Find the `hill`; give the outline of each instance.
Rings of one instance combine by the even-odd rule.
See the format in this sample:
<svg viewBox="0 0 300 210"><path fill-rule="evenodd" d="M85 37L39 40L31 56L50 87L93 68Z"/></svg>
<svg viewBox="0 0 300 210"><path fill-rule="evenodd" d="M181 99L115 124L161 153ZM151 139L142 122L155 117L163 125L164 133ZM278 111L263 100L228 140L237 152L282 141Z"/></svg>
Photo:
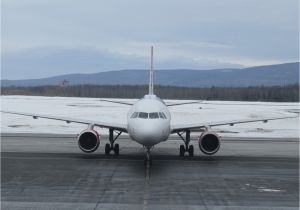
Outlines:
<svg viewBox="0 0 300 210"><path fill-rule="evenodd" d="M170 86L197 87L209 87L213 86L220 87L237 87L258 86L265 85L263 86L285 85L299 83L299 62L294 63L288 63L275 65L261 66L239 69L226 69L204 70L174 69L176 70L155 70L155 84ZM61 81L66 80L72 85L81 85L85 84L94 85L139 85L148 84L149 72L148 70L121 70L117 71L102 72L91 74L71 74L39 79L19 80L1 80L1 87L14 86L33 86L54 85L58 85Z"/></svg>

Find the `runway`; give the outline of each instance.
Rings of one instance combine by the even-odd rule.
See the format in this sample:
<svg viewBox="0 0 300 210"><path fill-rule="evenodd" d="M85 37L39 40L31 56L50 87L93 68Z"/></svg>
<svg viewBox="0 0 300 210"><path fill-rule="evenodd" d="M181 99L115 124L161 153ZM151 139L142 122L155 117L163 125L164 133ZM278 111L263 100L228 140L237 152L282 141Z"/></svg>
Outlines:
<svg viewBox="0 0 300 210"><path fill-rule="evenodd" d="M204 156L199 150L196 141L191 141L195 148L195 157L179 157L179 146L182 142L175 136L168 141L158 145L152 150L153 165L148 169L143 165L144 150L140 145L131 141L125 136L118 140L120 147L120 156L104 156L104 146L107 140L107 136L103 136L99 150L92 154L84 154L78 148L75 136L71 135L34 134L2 134L1 142L2 150L1 168L2 172L1 181L1 209L150 209L206 209L235 209L299 209L299 139L224 138L219 153L213 156Z"/></svg>

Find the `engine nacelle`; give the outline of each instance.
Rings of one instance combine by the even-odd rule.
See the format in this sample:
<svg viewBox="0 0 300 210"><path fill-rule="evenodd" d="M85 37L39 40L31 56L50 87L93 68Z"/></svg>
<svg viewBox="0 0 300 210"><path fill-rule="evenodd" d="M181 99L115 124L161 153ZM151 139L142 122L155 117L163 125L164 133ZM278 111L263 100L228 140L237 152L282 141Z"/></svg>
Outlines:
<svg viewBox="0 0 300 210"><path fill-rule="evenodd" d="M90 129L86 129L79 134L78 139L78 145L80 149L84 152L89 153L93 152L99 147L100 143L100 137L96 130Z"/></svg>
<svg viewBox="0 0 300 210"><path fill-rule="evenodd" d="M215 132L209 131L205 131L199 136L198 141L200 150L205 154L209 155L213 155L214 154L219 150L220 146L220 138Z"/></svg>

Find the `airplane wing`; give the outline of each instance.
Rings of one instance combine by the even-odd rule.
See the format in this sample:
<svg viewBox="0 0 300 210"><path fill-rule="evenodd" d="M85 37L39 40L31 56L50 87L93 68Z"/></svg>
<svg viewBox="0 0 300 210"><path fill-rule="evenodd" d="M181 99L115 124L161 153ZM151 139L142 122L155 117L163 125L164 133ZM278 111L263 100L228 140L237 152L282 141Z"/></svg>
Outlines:
<svg viewBox="0 0 300 210"><path fill-rule="evenodd" d="M193 102L188 102L174 103L170 103L170 104L166 102L165 101L166 106L176 106L180 105L193 104L203 102L201 101L191 101ZM118 104L129 105L134 105L134 103L126 102L122 101L110 100L104 99L100 99L100 101L109 102Z"/></svg>
<svg viewBox="0 0 300 210"><path fill-rule="evenodd" d="M108 102L120 104L127 105L134 105L134 103L125 102L121 101L117 101L102 99L99 100L101 101Z"/></svg>
<svg viewBox="0 0 300 210"><path fill-rule="evenodd" d="M176 106L190 104L194 104L202 102L203 101L191 101L193 102L188 102L174 103L170 103L170 104L166 102L165 101L166 106ZM118 104L129 105L134 105L134 103L127 102L121 101L110 100L104 99L100 99L100 101L109 102Z"/></svg>
<svg viewBox="0 0 300 210"><path fill-rule="evenodd" d="M167 106L174 106L183 105L190 104L194 104L202 102L203 101L191 101L193 102L188 102L174 103L169 103L171 104L166 103Z"/></svg>
<svg viewBox="0 0 300 210"><path fill-rule="evenodd" d="M89 120L80 119L64 117L57 116L47 115L36 114L19 112L7 111L0 111L3 113L15 114L17 115L30 116L34 118L35 119L41 118L53 120L64 121L67 123L77 123L81 124L92 125L90 124L103 128L111 128L127 133L127 126L126 124L116 123L105 122Z"/></svg>
<svg viewBox="0 0 300 210"><path fill-rule="evenodd" d="M203 104L207 105L205 104L214 105L218 105L222 106L226 105L237 106L248 106L252 105L257 106L289 106L291 105L275 104L268 104L252 103L244 103L246 102L240 103L225 103L221 102L223 103L206 102L202 102L199 104ZM294 105L297 106L299 105Z"/></svg>
<svg viewBox="0 0 300 210"><path fill-rule="evenodd" d="M232 126L236 124L246 123L257 122L261 122L266 123L270 120L277 120L284 119L300 117L297 114L297 116L283 117L264 118L248 119L235 120L227 121L209 122L204 122L189 124L183 124L171 125L171 133L176 133L188 130L197 129L208 127L220 126L224 125L228 125Z"/></svg>

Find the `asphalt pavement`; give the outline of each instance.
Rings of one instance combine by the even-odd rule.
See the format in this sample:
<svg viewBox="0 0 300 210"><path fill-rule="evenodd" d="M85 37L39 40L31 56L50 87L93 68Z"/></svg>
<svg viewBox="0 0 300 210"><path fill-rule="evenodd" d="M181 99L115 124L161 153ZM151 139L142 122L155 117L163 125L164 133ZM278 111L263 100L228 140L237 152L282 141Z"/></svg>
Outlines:
<svg viewBox="0 0 300 210"><path fill-rule="evenodd" d="M104 156L104 146L107 140L107 136L103 136L99 150L92 154L84 154L78 149L75 135L33 134L1 134L1 209L126 209L175 209L219 209L245 209L249 210L260 209L298 209L299 205L299 139L287 139L231 138L224 138L219 152L213 156L205 156L198 148L195 136L191 142L195 148L195 157L179 157L179 146L182 142L176 136L172 136L169 140L158 145L151 152L153 160L151 167L145 167L143 163L145 152L143 147L124 136L118 140L120 147L120 156Z"/></svg>

